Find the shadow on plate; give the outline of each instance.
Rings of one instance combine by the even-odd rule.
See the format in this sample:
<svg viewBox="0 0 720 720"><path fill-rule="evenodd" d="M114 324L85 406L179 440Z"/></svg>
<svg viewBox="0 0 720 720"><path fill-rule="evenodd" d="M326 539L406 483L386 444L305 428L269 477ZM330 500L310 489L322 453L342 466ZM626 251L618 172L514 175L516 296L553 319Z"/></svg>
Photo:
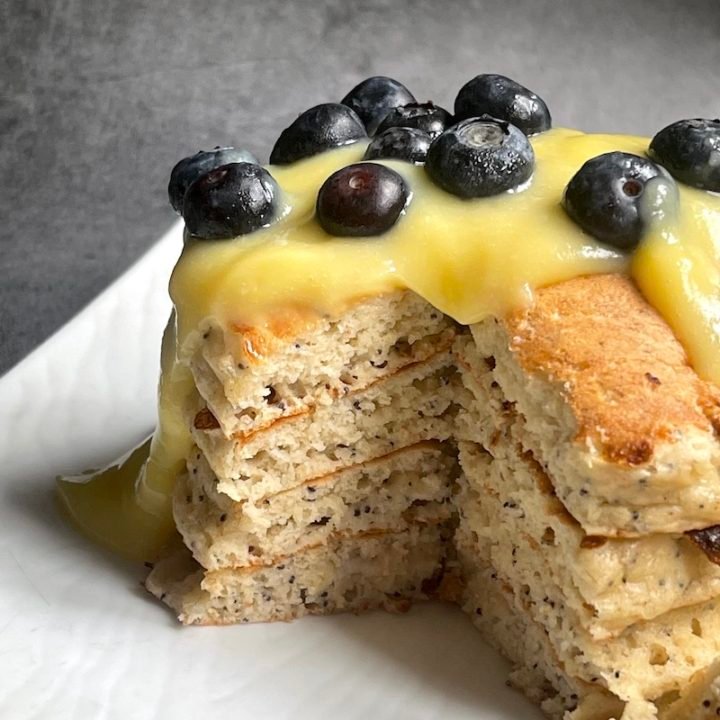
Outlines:
<svg viewBox="0 0 720 720"><path fill-rule="evenodd" d="M542 716L520 693L506 685L511 665L494 650L488 646L463 612L457 607L447 603L431 602L418 604L405 615L385 615L380 611L355 617L346 615L312 619L317 623L328 622L333 624L333 632L342 634L360 647L360 656L382 656L383 665L391 663L397 674L397 683L409 682L425 687L432 687L439 717L445 716L449 710L463 708L471 710L467 715L481 719L512 718L533 720Z"/></svg>

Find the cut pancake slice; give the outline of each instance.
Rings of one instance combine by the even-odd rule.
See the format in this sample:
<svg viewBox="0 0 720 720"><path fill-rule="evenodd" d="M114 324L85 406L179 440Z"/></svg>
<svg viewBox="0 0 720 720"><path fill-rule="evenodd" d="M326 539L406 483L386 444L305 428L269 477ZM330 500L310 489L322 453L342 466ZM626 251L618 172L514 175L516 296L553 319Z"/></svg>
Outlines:
<svg viewBox="0 0 720 720"><path fill-rule="evenodd" d="M428 599L435 592L443 567L449 533L444 524L412 526L401 532L377 532L351 538L333 538L325 545L300 552L273 565L205 572L185 550L157 564L148 577L147 588L171 607L184 624L223 624L295 619L304 615L348 611L357 612L375 608L398 611L407 609L413 601Z"/></svg>
<svg viewBox="0 0 720 720"><path fill-rule="evenodd" d="M530 700L540 706L546 715L554 720L566 720L565 713L575 711L580 707L584 707L584 715L569 715L574 720L606 720L620 717L624 704L603 687L590 684L568 674L552 648L545 629L526 612L517 608L510 585L501 581L495 571L481 557L463 556L461 551L460 556L464 574L464 587L460 601L463 608L486 641L514 663L509 679L511 684L526 694Z"/></svg>
<svg viewBox="0 0 720 720"><path fill-rule="evenodd" d="M518 666L512 677L537 703L545 693L547 705L543 708L553 717L563 718L562 709L576 711L567 717L571 720L578 718L637 720L655 720L659 708L670 707L679 693L715 663L719 650L715 634L705 638L695 634L698 625L709 633L717 633L720 628L717 603L711 602L671 612L654 620L632 626L616 639L597 643L580 631L564 638L564 643L534 612L536 606L485 560L476 548L470 556L459 547L460 564L466 569L463 606L487 639L511 659ZM684 717L660 714L660 717Z"/></svg>
<svg viewBox="0 0 720 720"><path fill-rule="evenodd" d="M515 414L524 447L534 453L553 479L558 496L589 535L629 536L660 532L682 532L715 524L720 516L720 391L712 384L701 380L689 365L683 349L668 326L646 302L628 278L610 275L578 278L541 290L532 306L500 320L492 318L470 327L477 348L466 345L460 355L462 363L472 365L476 380L497 383L506 412Z"/></svg>
<svg viewBox="0 0 720 720"><path fill-rule="evenodd" d="M213 491L215 479L211 469L202 459L193 465L192 472L177 481L174 497L174 515L177 528L198 562L207 569L263 564L313 546L322 545L335 535L355 535L379 529L397 531L405 529L412 524L427 522L433 524L451 517L450 486L455 475L456 459L439 444L427 442L399 450L365 463L310 480L299 486L269 497L257 504L233 502L228 496Z"/></svg>
<svg viewBox="0 0 720 720"><path fill-rule="evenodd" d="M570 677L574 695L583 696L586 684L611 693L626 703L653 701L684 686L693 674L711 664L720 652L720 606L712 593L704 593L701 578L696 598L708 594L710 598L690 604L681 593L670 592L677 608L664 612L668 602L662 593L662 580L672 584L675 578L651 556L638 558L636 553L619 551L617 547L577 548L574 559L568 556L566 529L549 513L543 518L553 532L546 533L533 517L538 505L524 505L518 492L515 472L500 473L501 462L463 443L460 454L465 477L473 492L461 487L458 501L461 505L460 522L454 541L466 586L465 605L476 603L473 613L484 614L483 599L489 579L511 600L515 610L537 625L547 635L546 662L551 669L545 678L560 691L560 668L565 682ZM610 606L616 610L613 620L627 626L612 636L598 628L597 608L582 606L575 581L606 589L609 596L617 594ZM515 662L530 669L536 661L515 650L510 655ZM480 583L475 581L478 566L491 569ZM646 588L649 597L643 603L641 590L627 588L634 583ZM626 617L620 618L621 602L626 593ZM622 584L622 572L632 576L632 582ZM645 566L636 567L632 558L645 562ZM690 559L683 571L701 558ZM642 611L649 619L634 619ZM589 625L596 630L595 636L585 628ZM657 601L652 596L657 589L661 592ZM674 554L668 553L664 558L671 562ZM620 540L615 545L636 541Z"/></svg>
<svg viewBox="0 0 720 720"><path fill-rule="evenodd" d="M637 621L651 619L670 610L700 603L720 595L720 571L690 539L682 535L656 534L630 540L587 535L555 496L549 478L531 455L518 449L511 439L504 437L496 442L491 455L474 443L460 442L460 458L464 473L460 479L461 491L456 500L461 520L456 542L463 542L463 534L470 533L487 538L491 545L492 563L518 586L524 586L535 601L546 604L553 623L581 627L598 639L614 636Z"/></svg>
<svg viewBox="0 0 720 720"><path fill-rule="evenodd" d="M217 490L238 501L247 500L256 501L309 480L425 440L449 438L452 428L452 421L457 408L455 401L460 384L449 350L440 349L430 359L410 365L360 392L346 395L330 405L318 406L311 412L281 421L269 428L242 440L225 438L220 430L194 430L194 438L218 478Z"/></svg>
<svg viewBox="0 0 720 720"><path fill-rule="evenodd" d="M455 323L412 292L396 292L360 301L336 318L327 318L289 309L279 318L254 327L234 326L225 330L210 325L200 335L191 363L196 386L225 435L246 435L268 426L278 419L304 412L318 404L327 404L353 390L359 390L411 363L424 361L453 335Z"/></svg>

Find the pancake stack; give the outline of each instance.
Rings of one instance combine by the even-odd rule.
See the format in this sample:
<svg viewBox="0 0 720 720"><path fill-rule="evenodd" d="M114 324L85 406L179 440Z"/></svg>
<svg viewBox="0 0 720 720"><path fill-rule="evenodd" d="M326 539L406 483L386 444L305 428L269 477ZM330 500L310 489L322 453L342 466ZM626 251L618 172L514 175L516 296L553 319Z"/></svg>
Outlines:
<svg viewBox="0 0 720 720"><path fill-rule="evenodd" d="M409 291L361 301L339 318L287 317L262 329L204 327L190 363L197 390L187 417L195 445L174 493L174 518L185 547L155 566L146 584L189 625L293 619L306 614L375 608L404 610L414 601L437 596L460 603L486 638L515 663L511 679L551 717L578 720L686 720L720 715L717 659L720 655L720 580L716 525L720 520L720 400L716 387L697 378L672 332L624 276L581 277L538 291L533 306L464 329Z"/></svg>
<svg viewBox="0 0 720 720"><path fill-rule="evenodd" d="M184 552L154 570L147 585L176 609L184 623L232 623L295 618L306 614L375 608L406 609L410 601L429 597L442 578L452 517L451 487L457 475L456 451L448 444L463 388L450 350L456 335L455 324L413 293L404 292L360 302L339 319L289 317L263 328L237 328L232 335L217 327L205 328L190 363L198 392L188 417L195 446L187 462L187 472L176 484L173 502L175 523L193 560Z"/></svg>
<svg viewBox="0 0 720 720"><path fill-rule="evenodd" d="M512 678L552 717L635 720L697 717L689 711L691 688L703 695L697 718L719 714L716 692L707 683L720 652L720 570L707 555L696 529L720 518L718 395L715 387L701 381L689 367L679 342L628 280L616 275L576 279L541 291L530 309L478 324L456 346L457 360L474 401L464 409L456 430L463 472L455 502L460 521L454 540L464 584L459 600L486 637L518 664Z"/></svg>

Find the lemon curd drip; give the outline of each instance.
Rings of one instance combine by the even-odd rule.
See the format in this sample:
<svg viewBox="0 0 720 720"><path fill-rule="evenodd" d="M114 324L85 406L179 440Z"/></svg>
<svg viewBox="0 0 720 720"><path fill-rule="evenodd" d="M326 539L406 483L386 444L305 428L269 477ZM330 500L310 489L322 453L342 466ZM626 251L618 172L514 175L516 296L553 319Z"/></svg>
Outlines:
<svg viewBox="0 0 720 720"><path fill-rule="evenodd" d="M231 240L207 242L188 238L172 276L169 289L175 308L163 340L158 426L151 443L143 445L123 463L93 475L60 480L61 501L76 524L90 536L132 558L153 560L173 531L170 497L175 478L182 470L191 442L183 407L193 388L186 361L196 346L201 329L211 320L224 328L263 323L290 310L336 316L359 298L410 288L462 324L470 324L531 302L534 289L581 275L618 272L631 274L648 301L661 313L683 343L698 374L720 384L720 197L678 184L678 197L664 207L657 196L648 199L648 228L642 244L631 256L619 252L587 236L566 214L560 205L565 185L587 159L615 149L644 156L650 141L642 137L586 134L566 129L554 129L531 138L536 160L534 175L524 186L495 197L463 201L434 186L422 167L396 161L376 160L400 172L411 190L411 198L396 225L382 236L358 239L328 236L313 217L318 189L331 173L362 158L366 144L356 143L285 166L268 167L284 193L281 217L267 229Z"/></svg>

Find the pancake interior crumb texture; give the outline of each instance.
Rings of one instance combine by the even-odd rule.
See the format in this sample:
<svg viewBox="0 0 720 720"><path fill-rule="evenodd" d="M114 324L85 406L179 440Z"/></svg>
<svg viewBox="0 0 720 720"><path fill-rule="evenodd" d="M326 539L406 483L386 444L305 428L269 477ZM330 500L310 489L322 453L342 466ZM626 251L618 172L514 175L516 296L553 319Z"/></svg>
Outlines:
<svg viewBox="0 0 720 720"><path fill-rule="evenodd" d="M509 681L556 720L698 720L720 716L720 548L716 547L720 520L720 394L694 372L672 331L624 276L579 277L538 291L530 307L464 328L408 290L358 300L338 318L309 317L298 312L263 327L205 327L185 359L195 383L186 419L194 444L174 491L173 515L184 546L154 565L145 584L187 624L199 625L291 620L306 615L379 608L403 612L415 601L442 599L460 604L485 639L514 663Z"/></svg>

